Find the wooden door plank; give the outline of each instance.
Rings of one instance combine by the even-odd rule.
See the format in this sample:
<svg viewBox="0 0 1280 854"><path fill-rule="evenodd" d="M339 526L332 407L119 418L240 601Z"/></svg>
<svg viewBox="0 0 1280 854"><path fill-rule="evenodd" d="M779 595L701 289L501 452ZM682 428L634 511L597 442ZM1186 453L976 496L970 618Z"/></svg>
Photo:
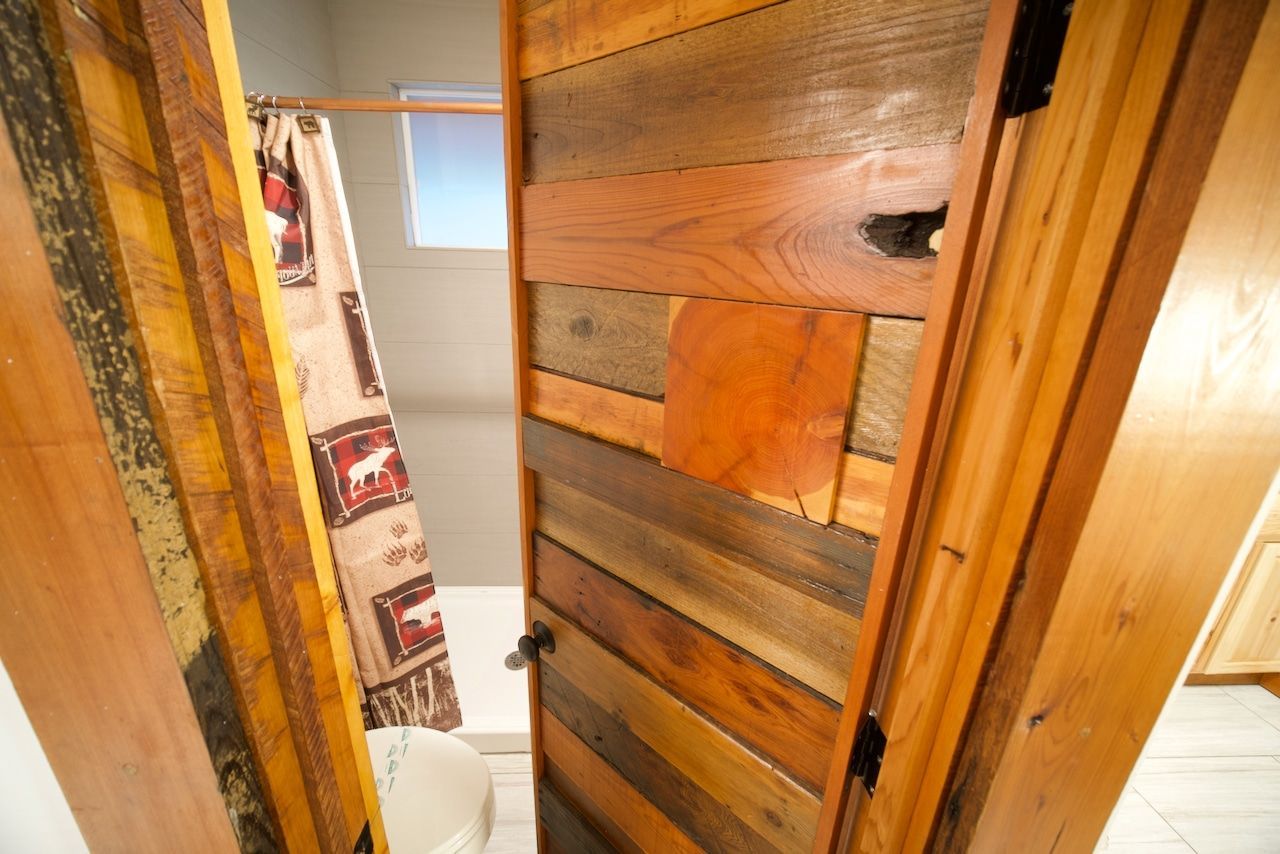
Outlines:
<svg viewBox="0 0 1280 854"><path fill-rule="evenodd" d="M923 322L916 320L870 316L864 335L852 410L846 442L850 449L890 459L896 458L907 411L908 401L924 329Z"/></svg>
<svg viewBox="0 0 1280 854"><path fill-rule="evenodd" d="M557 720L579 741L588 745L642 796L664 814L702 849L717 854L748 852L752 854L774 854L778 849L758 834L739 816L690 780L685 774L587 696L582 689L564 676L548 660L539 664L541 705L540 726L552 726L551 721Z"/></svg>
<svg viewBox="0 0 1280 854"><path fill-rule="evenodd" d="M538 711L542 724L543 746L546 757L546 778L575 802L592 821L622 850L635 854L660 851L675 854L691 854L701 850L668 816L642 795L612 766L571 732L560 720L543 708Z"/></svg>
<svg viewBox="0 0 1280 854"><path fill-rule="evenodd" d="M809 595L857 615L865 602L866 574L874 555L874 545L848 530L822 526L662 467L648 458L542 421L525 418L525 463L535 471L609 502L619 510L669 530L724 557L754 567Z"/></svg>
<svg viewBox="0 0 1280 854"><path fill-rule="evenodd" d="M864 323L863 315L711 300L679 299L671 302L662 465L822 524L832 521L836 479Z"/></svg>
<svg viewBox="0 0 1280 854"><path fill-rule="evenodd" d="M810 687L833 699L840 695L859 632L859 619L756 570L750 563L740 563L615 508L607 499L599 499L539 475L537 482L537 527L547 536Z"/></svg>
<svg viewBox="0 0 1280 854"><path fill-rule="evenodd" d="M534 536L535 594L667 689L693 705L761 753L775 758L784 768L815 790L823 784L839 713L832 702L824 700L654 601L610 576L542 536Z"/></svg>
<svg viewBox="0 0 1280 854"><path fill-rule="evenodd" d="M523 80L595 59L639 45L674 35L779 2L775 0L694 0L677 4L664 0L632 0L626 4L602 0L548 0L520 14L517 26L519 49L519 76Z"/></svg>
<svg viewBox="0 0 1280 854"><path fill-rule="evenodd" d="M529 370L530 399L528 412L539 417L658 459L662 456L664 404L653 400L578 381L545 371Z"/></svg>
<svg viewBox="0 0 1280 854"><path fill-rule="evenodd" d="M872 536L879 536L881 532L892 479L895 468L893 464L847 452L841 456L838 478L834 517L837 522Z"/></svg>
<svg viewBox="0 0 1280 854"><path fill-rule="evenodd" d="M530 414L594 437L658 458L662 454L663 403L535 369L529 372L530 394ZM833 518L838 523L871 536L879 536L894 468L892 463L846 451L841 455Z"/></svg>
<svg viewBox="0 0 1280 854"><path fill-rule="evenodd" d="M800 850L811 845L819 805L816 797L723 731L622 661L535 598L531 613L549 627L557 640L553 668L610 716L687 776L689 780L730 809L760 836L781 850Z"/></svg>
<svg viewBox="0 0 1280 854"><path fill-rule="evenodd" d="M529 358L532 365L618 389L650 396L662 396L665 386L668 315L668 297L654 294L528 282Z"/></svg>
<svg viewBox="0 0 1280 854"><path fill-rule="evenodd" d="M586 817L551 784L545 778L539 781L538 820L549 831L548 850L565 854L611 854L617 850Z"/></svg>
<svg viewBox="0 0 1280 854"><path fill-rule="evenodd" d="M522 275L528 280L637 291L830 308L923 318L935 264L926 242L941 220L922 222L900 245L873 238L866 227L877 218L938 211L946 205L954 178L958 146L945 144L899 149L530 185L522 190Z"/></svg>
<svg viewBox="0 0 1280 854"><path fill-rule="evenodd" d="M5 124L0 122L0 228L6 255L5 293L9 303L0 320L6 360L0 381L0 488L9 499L0 520L0 539L5 545L5 566L0 575L0 592L8 606L0 627L0 654L87 843L94 850L237 850L238 844L156 596L86 378L61 315L62 306Z"/></svg>
<svg viewBox="0 0 1280 854"><path fill-rule="evenodd" d="M794 0L528 81L522 87L524 122L524 175L530 183L897 148L954 142L962 132L985 10L981 0L905 0L897 3L839 0Z"/></svg>

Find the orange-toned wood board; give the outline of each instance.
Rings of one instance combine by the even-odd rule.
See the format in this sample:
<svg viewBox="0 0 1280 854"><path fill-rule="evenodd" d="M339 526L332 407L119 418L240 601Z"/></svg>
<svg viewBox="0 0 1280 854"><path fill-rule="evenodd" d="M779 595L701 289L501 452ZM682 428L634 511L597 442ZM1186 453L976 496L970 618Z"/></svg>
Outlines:
<svg viewBox="0 0 1280 854"><path fill-rule="evenodd" d="M575 802L620 850L633 854L661 851L676 854L693 854L701 849L663 813L635 789L619 772L576 736L552 714L543 709L538 713L542 724L543 746L547 761L547 776L558 789Z"/></svg>
<svg viewBox="0 0 1280 854"><path fill-rule="evenodd" d="M87 845L94 850L238 850L239 845L180 665L190 664L190 649L179 662L168 630L88 382L77 357L77 343L64 324L64 309L5 123L0 124L0 241L6 257L6 309L0 312L0 336L4 349L4 370L0 372L0 482L7 506L0 518L4 557L0 588L7 609L0 623L0 656Z"/></svg>
<svg viewBox="0 0 1280 854"><path fill-rule="evenodd" d="M927 216L945 207L955 172L957 145L940 145L525 186L522 192L521 253L520 268L526 280L828 308L923 318L935 263L927 244L942 218ZM881 239L873 224L895 216L894 240Z"/></svg>
<svg viewBox="0 0 1280 854"><path fill-rule="evenodd" d="M687 31L755 9L774 4L780 0L697 0L675 3L664 0L632 0L626 4L603 0L548 0L521 10L517 23L519 50L519 77L526 79L605 56L625 49Z"/></svg>
<svg viewBox="0 0 1280 854"><path fill-rule="evenodd" d="M782 767L816 790L827 770L829 748L834 738L838 711L832 703L766 667L752 657L540 535L534 537L536 595L627 660L765 755L776 758Z"/></svg>
<svg viewBox="0 0 1280 854"><path fill-rule="evenodd" d="M556 651L538 666L551 668L576 687L595 706L682 774L690 783L733 813L751 832L780 851L795 851L810 845L819 805L816 796L660 686L624 662L535 598L532 604L532 615L548 626L556 638ZM714 828L681 828L705 836L716 832Z"/></svg>
<svg viewBox="0 0 1280 854"><path fill-rule="evenodd" d="M831 521L835 497L835 487L865 317L855 314L694 299L672 301L668 352L662 459L665 466L824 524Z"/></svg>

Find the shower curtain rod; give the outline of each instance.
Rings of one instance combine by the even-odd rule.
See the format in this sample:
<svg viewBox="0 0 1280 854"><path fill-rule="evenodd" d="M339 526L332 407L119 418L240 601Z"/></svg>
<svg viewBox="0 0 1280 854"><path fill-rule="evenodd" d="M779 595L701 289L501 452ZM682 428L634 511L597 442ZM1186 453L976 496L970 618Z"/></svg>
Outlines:
<svg viewBox="0 0 1280 854"><path fill-rule="evenodd" d="M503 110L501 102L485 101L416 101L381 99L302 98L295 96L276 96L250 92L245 97L246 103L259 104L264 107L324 111L356 111L490 114L501 115Z"/></svg>

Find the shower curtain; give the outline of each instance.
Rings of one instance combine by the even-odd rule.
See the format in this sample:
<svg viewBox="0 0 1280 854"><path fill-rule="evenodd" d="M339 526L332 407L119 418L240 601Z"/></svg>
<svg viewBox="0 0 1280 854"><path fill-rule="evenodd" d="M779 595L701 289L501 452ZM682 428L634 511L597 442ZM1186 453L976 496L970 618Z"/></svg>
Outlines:
<svg viewBox="0 0 1280 854"><path fill-rule="evenodd" d="M250 125L291 348L359 684L366 728L408 724L446 730L460 726L461 719L424 537L387 400L365 306L341 181L327 118L317 116L270 115Z"/></svg>

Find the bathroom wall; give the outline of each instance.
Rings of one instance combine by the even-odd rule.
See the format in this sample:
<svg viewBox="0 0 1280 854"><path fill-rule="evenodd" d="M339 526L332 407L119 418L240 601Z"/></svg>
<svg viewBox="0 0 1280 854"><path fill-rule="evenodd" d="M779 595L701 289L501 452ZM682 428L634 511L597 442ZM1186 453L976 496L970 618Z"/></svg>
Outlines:
<svg viewBox="0 0 1280 854"><path fill-rule="evenodd" d="M528 750L528 700L524 674L506 671L501 664L523 626L519 546L507 261L505 251L407 249L401 171L395 141L401 131L399 114L330 112L371 320L397 429L429 546L464 716L462 736L485 751ZM393 84L421 82L499 83L500 77L497 4L471 0L229 0L244 87L277 94L386 99Z"/></svg>
<svg viewBox="0 0 1280 854"><path fill-rule="evenodd" d="M400 168L395 143L400 117L371 113L346 114L349 156L345 180L369 308L395 420L423 520L438 586L520 584L517 493L515 477L513 401L506 253L501 251L406 249ZM500 79L497 4L470 0L332 0L330 7L340 94L345 97L387 98L393 82L498 83Z"/></svg>

